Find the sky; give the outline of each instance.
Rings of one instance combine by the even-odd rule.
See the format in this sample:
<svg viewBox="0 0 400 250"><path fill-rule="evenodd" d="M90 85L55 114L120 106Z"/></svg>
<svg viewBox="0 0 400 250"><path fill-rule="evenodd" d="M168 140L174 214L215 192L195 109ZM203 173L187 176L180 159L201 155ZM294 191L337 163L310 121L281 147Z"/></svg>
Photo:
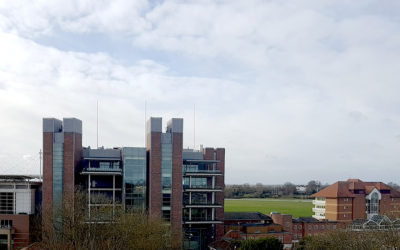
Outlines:
<svg viewBox="0 0 400 250"><path fill-rule="evenodd" d="M367 0L363 1L325 0L241 0L170 1L122 0L47 0L1 0L0 5L0 174L39 174L39 152L42 147L42 117L75 117L83 120L83 145L96 147L96 106L98 101L99 113L99 146L145 146L145 117L162 117L164 122L173 117L184 117L184 147L224 147L226 151L225 182L229 184L256 183L277 184L289 181L300 185L314 179L326 184L355 177L367 181L400 182L400 82L400 0Z"/></svg>

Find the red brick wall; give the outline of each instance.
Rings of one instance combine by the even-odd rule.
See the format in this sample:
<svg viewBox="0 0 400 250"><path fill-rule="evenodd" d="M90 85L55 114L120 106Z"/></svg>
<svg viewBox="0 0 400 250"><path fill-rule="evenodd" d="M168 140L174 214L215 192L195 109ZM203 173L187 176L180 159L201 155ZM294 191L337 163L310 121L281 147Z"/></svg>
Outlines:
<svg viewBox="0 0 400 250"><path fill-rule="evenodd" d="M13 227L15 231L13 238L14 240L14 247L17 248L26 247L30 242L30 216L28 215L7 215L1 214L0 216L0 220L12 220L13 222Z"/></svg>
<svg viewBox="0 0 400 250"><path fill-rule="evenodd" d="M149 153L149 194L148 198L149 205L148 210L151 217L161 218L162 197L161 188L161 132L152 132L148 138L147 149Z"/></svg>
<svg viewBox="0 0 400 250"><path fill-rule="evenodd" d="M173 133L172 142L173 142L172 147L173 151L172 154L172 182L171 219L171 223L173 231L178 235L181 235L182 225L182 160L183 138L183 133Z"/></svg>
<svg viewBox="0 0 400 250"><path fill-rule="evenodd" d="M355 194L355 196L352 200L352 220L361 219L366 219L366 205L365 194Z"/></svg>
<svg viewBox="0 0 400 250"><path fill-rule="evenodd" d="M63 173L63 196L65 197L72 196L74 191L74 181L75 161L74 157L75 147L75 138L74 133L70 132L64 132L64 157L63 162L64 160Z"/></svg>
<svg viewBox="0 0 400 250"><path fill-rule="evenodd" d="M47 217L51 218L51 210L53 202L53 133L49 132L44 132L43 135L43 203L42 201L43 207L43 220Z"/></svg>

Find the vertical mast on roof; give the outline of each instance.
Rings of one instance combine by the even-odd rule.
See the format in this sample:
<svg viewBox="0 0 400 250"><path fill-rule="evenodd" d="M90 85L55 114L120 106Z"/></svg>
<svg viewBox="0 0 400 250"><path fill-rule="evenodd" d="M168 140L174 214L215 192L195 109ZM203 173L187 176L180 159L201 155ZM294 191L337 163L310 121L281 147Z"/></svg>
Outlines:
<svg viewBox="0 0 400 250"><path fill-rule="evenodd" d="M192 118L194 118L193 125L193 130L194 128L193 134L194 143L193 141L194 144L193 147L194 150L196 148L195 139L195 128L196 130L195 121L196 123L195 114L195 103L193 106L193 113L194 117Z"/></svg>
<svg viewBox="0 0 400 250"><path fill-rule="evenodd" d="M98 99L97 101L97 150L98 148L98 138L99 130L99 126L98 113L99 115L98 110Z"/></svg>

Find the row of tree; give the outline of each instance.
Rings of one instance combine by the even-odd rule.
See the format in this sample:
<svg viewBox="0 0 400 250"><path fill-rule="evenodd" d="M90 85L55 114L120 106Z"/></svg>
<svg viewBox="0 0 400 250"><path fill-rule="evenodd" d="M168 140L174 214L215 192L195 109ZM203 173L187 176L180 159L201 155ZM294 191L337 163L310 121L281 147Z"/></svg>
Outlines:
<svg viewBox="0 0 400 250"><path fill-rule="evenodd" d="M327 186L329 184L322 185L320 181L312 180L307 183L304 191L297 190L296 185L290 182L286 182L285 184L281 185L265 185L258 183L255 185L246 184L238 185L225 185L225 198L271 198L288 197L309 196L319 191Z"/></svg>
<svg viewBox="0 0 400 250"><path fill-rule="evenodd" d="M287 182L282 185L266 185L259 183L255 185L246 184L228 185L225 186L225 198L268 198L291 197L307 197L321 190L330 184L323 184L322 185L320 181L312 180L305 185L305 190L301 191L297 190L296 185L290 182ZM400 191L400 186L393 182L389 182L388 185L397 190Z"/></svg>
<svg viewBox="0 0 400 250"><path fill-rule="evenodd" d="M359 231L339 230L331 231L325 234L317 235L310 237L306 237L301 240L297 249L318 250L322 249L331 250L347 250L360 249L367 250L390 249L400 249L400 235L398 230L391 230L379 231L375 230L371 231Z"/></svg>

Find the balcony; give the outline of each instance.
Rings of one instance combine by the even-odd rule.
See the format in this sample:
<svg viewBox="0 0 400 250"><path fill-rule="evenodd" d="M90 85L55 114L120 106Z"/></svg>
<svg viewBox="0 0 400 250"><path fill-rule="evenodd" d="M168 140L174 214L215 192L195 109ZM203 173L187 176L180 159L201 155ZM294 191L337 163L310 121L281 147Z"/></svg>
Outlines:
<svg viewBox="0 0 400 250"><path fill-rule="evenodd" d="M211 201L203 202L198 202L192 201L192 203L184 203L184 208L222 208L222 206L221 204L216 202L212 203Z"/></svg>
<svg viewBox="0 0 400 250"><path fill-rule="evenodd" d="M189 217L183 217L184 224L222 224L223 222L217 219L214 219L214 220L210 217L193 217L193 215L189 221Z"/></svg>
<svg viewBox="0 0 400 250"><path fill-rule="evenodd" d="M111 175L109 174L116 175L122 175L122 169L118 167L113 168L107 167L87 167L82 170L81 174L86 175L90 174L103 175Z"/></svg>
<svg viewBox="0 0 400 250"><path fill-rule="evenodd" d="M316 199L312 201L312 204L315 205L320 205L324 206L326 203L326 201L324 200L318 200Z"/></svg>
<svg viewBox="0 0 400 250"><path fill-rule="evenodd" d="M203 185L199 186L193 186L184 185L183 188L184 192L221 192L223 191L221 187L217 186L207 186Z"/></svg>
<svg viewBox="0 0 400 250"><path fill-rule="evenodd" d="M191 169L183 169L183 175L186 176L222 176L222 174L220 170L202 170L190 168Z"/></svg>
<svg viewBox="0 0 400 250"><path fill-rule="evenodd" d="M314 207L313 209L312 207L312 211L318 213L325 213L326 209L324 208L318 208Z"/></svg>

